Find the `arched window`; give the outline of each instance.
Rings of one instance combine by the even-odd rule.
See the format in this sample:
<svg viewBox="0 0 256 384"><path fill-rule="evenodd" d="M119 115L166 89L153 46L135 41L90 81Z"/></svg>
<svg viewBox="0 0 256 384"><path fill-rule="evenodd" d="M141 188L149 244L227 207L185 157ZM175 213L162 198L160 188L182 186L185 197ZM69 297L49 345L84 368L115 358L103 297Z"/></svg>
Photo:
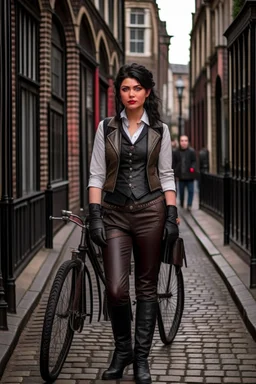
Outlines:
<svg viewBox="0 0 256 384"><path fill-rule="evenodd" d="M52 37L51 60L51 76L52 96L50 106L50 130L49 134L50 148L50 178L51 182L58 182L66 179L67 175L66 148L66 138L65 115L65 89L66 85L65 72L65 45L62 31L61 30L61 25L53 18L52 29Z"/></svg>
<svg viewBox="0 0 256 384"><path fill-rule="evenodd" d="M37 7L31 3L31 12L18 3L17 12L17 20L16 24L17 28L17 69L18 73L17 82L17 169L17 196L25 196L39 189L39 153L38 149L39 141L39 115L38 111L39 103L39 20Z"/></svg>

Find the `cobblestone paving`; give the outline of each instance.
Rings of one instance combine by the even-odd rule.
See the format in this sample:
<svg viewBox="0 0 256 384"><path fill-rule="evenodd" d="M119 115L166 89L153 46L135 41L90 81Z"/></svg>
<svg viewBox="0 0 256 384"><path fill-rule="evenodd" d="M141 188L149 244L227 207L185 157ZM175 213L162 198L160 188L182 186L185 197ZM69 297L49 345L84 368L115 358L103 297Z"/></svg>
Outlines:
<svg viewBox="0 0 256 384"><path fill-rule="evenodd" d="M225 285L211 263L205 255L190 231L183 222L181 226L181 234L184 238L187 252L188 268L183 268L186 296L184 314L178 335L172 345L168 347L163 346L156 329L153 345L150 356L150 363L153 383L157 384L172 383L233 383L256 383L256 344L246 329L238 311ZM103 370L107 367L112 355L113 344L109 322L99 322L85 327L82 333L75 336L70 352L56 384L80 384L103 383L100 379ZM21 336L18 344L5 370L1 383L43 383L39 373L39 353L42 321L47 300L48 288ZM133 382L131 366L125 372L122 384ZM110 384L116 381L109 381Z"/></svg>

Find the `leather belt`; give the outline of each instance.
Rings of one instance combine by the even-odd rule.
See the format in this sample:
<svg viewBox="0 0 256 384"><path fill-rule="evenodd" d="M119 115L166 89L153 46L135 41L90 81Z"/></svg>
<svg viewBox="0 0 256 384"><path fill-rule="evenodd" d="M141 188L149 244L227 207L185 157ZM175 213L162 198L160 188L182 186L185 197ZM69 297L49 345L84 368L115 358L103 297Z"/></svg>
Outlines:
<svg viewBox="0 0 256 384"><path fill-rule="evenodd" d="M132 200L128 203L127 203L123 206L114 205L104 202L103 201L102 206L108 209L110 209L118 211L129 212L135 212L141 210L142 210L159 202L164 200L165 198L163 194L155 199L144 203L140 203Z"/></svg>

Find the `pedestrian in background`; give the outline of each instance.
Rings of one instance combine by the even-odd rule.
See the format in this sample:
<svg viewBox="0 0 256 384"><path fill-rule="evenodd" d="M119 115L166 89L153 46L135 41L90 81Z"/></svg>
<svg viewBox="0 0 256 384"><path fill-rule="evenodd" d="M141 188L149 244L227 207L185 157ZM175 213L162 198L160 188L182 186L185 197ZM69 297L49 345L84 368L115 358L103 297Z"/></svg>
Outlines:
<svg viewBox="0 0 256 384"><path fill-rule="evenodd" d="M187 208L190 212L192 206L194 194L194 181L197 177L196 166L196 157L195 150L189 146L189 140L187 135L181 135L179 142L179 148L173 152L173 166L175 177L178 182L178 190L179 194L180 206L183 207L184 203L185 190L186 188L188 193L187 200Z"/></svg>
<svg viewBox="0 0 256 384"><path fill-rule="evenodd" d="M168 126L161 122L158 107L159 100L155 93L152 73L143 66L135 64L121 66L115 82L116 114L107 124L101 121L96 133L90 168L89 193L90 234L93 241L102 247L108 305L115 342L115 349L111 364L102 376L102 380L115 380L122 377L124 368L133 362L135 380L137 384L148 384L152 382L147 358L151 347L156 321L158 307L157 298L157 286L161 255L160 250L163 237L172 244L178 236L176 197L172 159L171 141ZM134 352L132 347L131 324L131 311L129 297L129 273L132 249L134 257L135 267L136 317Z"/></svg>

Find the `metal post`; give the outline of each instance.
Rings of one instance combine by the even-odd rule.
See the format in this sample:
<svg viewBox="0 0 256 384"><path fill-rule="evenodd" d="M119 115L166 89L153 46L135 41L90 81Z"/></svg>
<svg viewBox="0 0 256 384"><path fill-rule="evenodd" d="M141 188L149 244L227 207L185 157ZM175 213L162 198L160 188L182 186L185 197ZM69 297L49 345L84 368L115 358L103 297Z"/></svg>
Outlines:
<svg viewBox="0 0 256 384"><path fill-rule="evenodd" d="M184 134L183 130L182 119L182 95L180 95L178 96L179 102L179 114L178 121L179 137L183 135Z"/></svg>
<svg viewBox="0 0 256 384"><path fill-rule="evenodd" d="M223 179L223 186L224 206L224 245L228 245L229 244L230 226L230 187L231 183L230 170L229 163L227 159L225 162L225 171Z"/></svg>
<svg viewBox="0 0 256 384"><path fill-rule="evenodd" d="M53 221L48 218L53 215L53 190L50 184L49 186L48 184L47 189L45 192L46 212L46 232L45 247L48 248L52 249L53 247Z"/></svg>
<svg viewBox="0 0 256 384"><path fill-rule="evenodd" d="M256 288L256 178L254 177L250 182L250 231L251 251L250 272L250 288Z"/></svg>
<svg viewBox="0 0 256 384"><path fill-rule="evenodd" d="M45 192L45 203L46 211L45 209L46 219L46 230L45 247L48 248L52 249L53 247L53 221L48 218L53 215L53 191L51 183L52 176L51 173L51 166L52 162L51 157L51 131L50 133L51 127L51 117L50 104L48 104L48 158L48 183L47 188Z"/></svg>
<svg viewBox="0 0 256 384"><path fill-rule="evenodd" d="M6 280L8 273L8 252L9 248L8 239L8 235L9 221L5 221L9 219L9 197L12 190L12 184L11 175L7 172L11 173L11 151L10 143L12 127L11 120L12 116L11 115L11 15L10 0L2 0L0 8L0 17L1 21L0 32L0 63L2 71L1 70L0 85L0 117L1 151L0 156L2 156L2 180L0 181L2 185L1 208L1 221L0 266L0 330L8 330L7 319L7 310L8 306L6 300L4 282L4 277ZM3 257L4 261L4 270L3 267Z"/></svg>
<svg viewBox="0 0 256 384"><path fill-rule="evenodd" d="M176 82L175 84L177 91L178 95L179 107L178 127L178 135L179 137L184 134L183 130L182 117L182 96L184 88L184 83L181 77L179 77Z"/></svg>
<svg viewBox="0 0 256 384"><path fill-rule="evenodd" d="M250 65L251 84L250 91L250 108L251 112L250 121L250 138L251 162L250 166L251 170L250 187L250 235L251 249L250 272L250 288L256 288L256 226L256 216L255 218L256 210L256 165L255 144L256 136L255 129L256 117L255 113L256 91L255 92L256 80L255 68L256 62L255 54L256 34L256 26L255 21L252 24L251 30L250 49L252 53L250 56L251 60Z"/></svg>

